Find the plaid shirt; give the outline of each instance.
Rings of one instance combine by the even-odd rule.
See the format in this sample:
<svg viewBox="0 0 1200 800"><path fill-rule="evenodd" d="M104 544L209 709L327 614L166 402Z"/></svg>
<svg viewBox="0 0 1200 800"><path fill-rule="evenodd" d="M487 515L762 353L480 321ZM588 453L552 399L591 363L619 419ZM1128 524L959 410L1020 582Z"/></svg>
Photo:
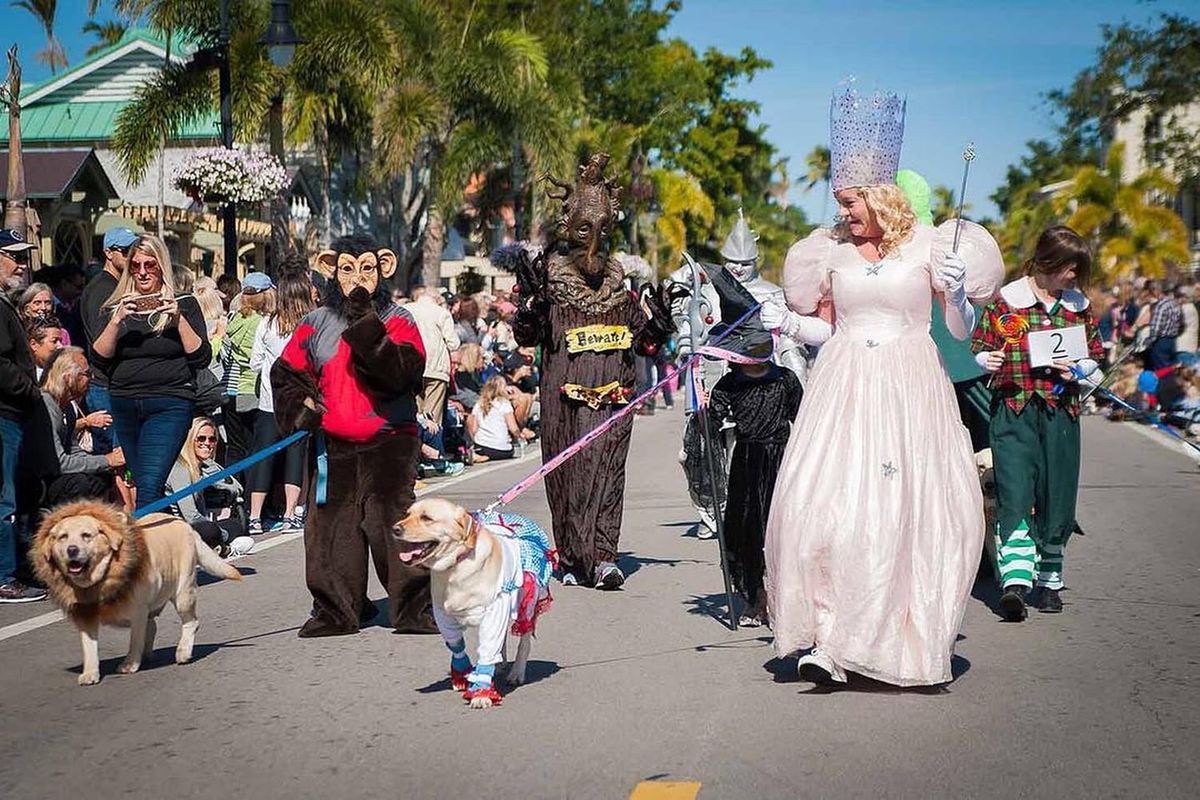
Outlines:
<svg viewBox="0 0 1200 800"><path fill-rule="evenodd" d="M992 392L997 401L1002 400L1014 411L1019 413L1034 396L1040 396L1048 406L1065 408L1073 417L1080 413L1079 386L1077 382L1066 382L1060 395L1053 390L1062 383L1058 371L1052 368L1035 368L1030 365L1026 336L1022 335L1021 343L1008 344L997 328L1000 318L1007 314L1015 314L1025 319L1029 326L1028 332L1085 325L1090 359L1101 361L1104 353L1097 326L1085 305L1075 312L1059 301L1048 311L1037 301L1027 307L1015 298L1027 292L1032 298L1032 291L1020 286L1010 291L1016 282L1002 288L1001 297L986 308L972 338L971 349L976 354L986 351L1003 351L1004 363L991 379Z"/></svg>
<svg viewBox="0 0 1200 800"><path fill-rule="evenodd" d="M1163 297L1154 306L1150 322L1150 340L1155 341L1166 338L1176 338L1183 329L1182 313L1181 308L1173 297Z"/></svg>

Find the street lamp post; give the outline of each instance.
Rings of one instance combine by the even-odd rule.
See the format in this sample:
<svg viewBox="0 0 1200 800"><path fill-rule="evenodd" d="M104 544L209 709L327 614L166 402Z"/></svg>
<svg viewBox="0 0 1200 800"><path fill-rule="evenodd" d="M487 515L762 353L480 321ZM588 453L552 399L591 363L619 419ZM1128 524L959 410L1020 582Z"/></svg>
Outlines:
<svg viewBox="0 0 1200 800"><path fill-rule="evenodd" d="M296 46L302 42L290 22L290 0L272 0L270 24L265 35L260 41L267 46L270 59L277 68L284 69L291 63ZM271 273L277 276L285 256L291 249L288 186L271 199ZM286 164L283 137L283 108L284 94L281 86L272 99L269 116L269 133L271 154L282 164Z"/></svg>
<svg viewBox="0 0 1200 800"><path fill-rule="evenodd" d="M219 78L220 123L222 144L227 149L233 149L233 133L231 87L230 42L230 23L229 0L220 0L219 62L218 66ZM227 202L222 207L222 214L224 269L224 274L237 277L237 251L238 247L236 225L236 202Z"/></svg>

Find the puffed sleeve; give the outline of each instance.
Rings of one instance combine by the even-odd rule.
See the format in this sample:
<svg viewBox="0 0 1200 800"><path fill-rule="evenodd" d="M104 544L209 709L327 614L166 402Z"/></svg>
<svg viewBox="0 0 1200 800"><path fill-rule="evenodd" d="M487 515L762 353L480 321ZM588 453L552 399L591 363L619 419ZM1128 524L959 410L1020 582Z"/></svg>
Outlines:
<svg viewBox="0 0 1200 800"><path fill-rule="evenodd" d="M829 278L831 257L837 243L828 229L818 228L807 237L792 245L786 256L783 273L784 290L788 308L800 314L811 314L815 312L821 300L829 294L831 287Z"/></svg>
<svg viewBox="0 0 1200 800"><path fill-rule="evenodd" d="M958 254L965 264L967 272L965 286L967 296L974 305L983 305L994 299L1004 281L1005 267L999 245L985 227L963 219L961 226ZM930 264L935 266L941 262L945 254L952 251L957 220L951 219L936 227L930 254Z"/></svg>

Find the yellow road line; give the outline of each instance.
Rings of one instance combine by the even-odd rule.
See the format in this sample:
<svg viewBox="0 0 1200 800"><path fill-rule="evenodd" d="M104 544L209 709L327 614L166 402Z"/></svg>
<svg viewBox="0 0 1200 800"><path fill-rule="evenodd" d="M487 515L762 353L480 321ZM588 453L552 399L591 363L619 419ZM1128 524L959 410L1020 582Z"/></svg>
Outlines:
<svg viewBox="0 0 1200 800"><path fill-rule="evenodd" d="M696 800L701 787L701 782L647 781L643 781L636 786L630 796L630 800Z"/></svg>

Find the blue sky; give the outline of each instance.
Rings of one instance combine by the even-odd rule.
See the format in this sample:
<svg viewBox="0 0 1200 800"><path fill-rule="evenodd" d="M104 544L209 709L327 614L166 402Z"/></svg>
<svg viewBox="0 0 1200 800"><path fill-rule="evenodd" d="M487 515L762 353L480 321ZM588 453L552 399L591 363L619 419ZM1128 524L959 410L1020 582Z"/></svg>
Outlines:
<svg viewBox="0 0 1200 800"><path fill-rule="evenodd" d="M1020 159L1027 139L1052 137L1055 121L1041 99L1042 91L1067 86L1078 71L1093 63L1103 23L1143 22L1166 12L1197 13L1197 3L1096 0L978 0L974 2L939 2L920 0L819 3L808 0L686 0L670 31L700 50L712 46L731 53L748 44L775 65L743 88L743 95L760 102L769 138L790 161L793 184L804 175L804 156L817 144L828 144L828 101L833 87L851 75L863 89L891 89L907 96L907 122L901 166L919 171L932 183L959 189L963 147L974 140L977 153L966 195L973 216L997 213L987 198L1002 182L1008 165ZM815 221L821 217L822 191L793 189L792 197ZM832 201L824 211L832 216Z"/></svg>
<svg viewBox="0 0 1200 800"><path fill-rule="evenodd" d="M828 143L828 96L838 82L853 75L862 87L892 89L908 96L908 115L902 166L917 170L934 183L958 188L964 144L974 140L977 152L967 196L975 215L996 213L987 197L1001 183L1008 164L1018 160L1028 139L1052 136L1054 122L1039 93L1068 84L1078 71L1093 62L1102 23L1143 22L1165 12L1196 13L1196 2L1125 0L983 0L972 2L909 0L820 3L809 0L686 0L669 31L701 50L711 45L732 53L748 44L775 64L743 88L743 94L760 102L769 138L790 160L794 183L804 174L803 159L814 145ZM45 44L42 30L31 15L1 0L5 50L14 41L20 45L27 84L48 78L48 70L32 58ZM56 29L72 63L82 59L90 41L79 31L86 18L84 0L60 1ZM821 216L824 201L818 188L807 194L797 187L791 195L815 221Z"/></svg>

